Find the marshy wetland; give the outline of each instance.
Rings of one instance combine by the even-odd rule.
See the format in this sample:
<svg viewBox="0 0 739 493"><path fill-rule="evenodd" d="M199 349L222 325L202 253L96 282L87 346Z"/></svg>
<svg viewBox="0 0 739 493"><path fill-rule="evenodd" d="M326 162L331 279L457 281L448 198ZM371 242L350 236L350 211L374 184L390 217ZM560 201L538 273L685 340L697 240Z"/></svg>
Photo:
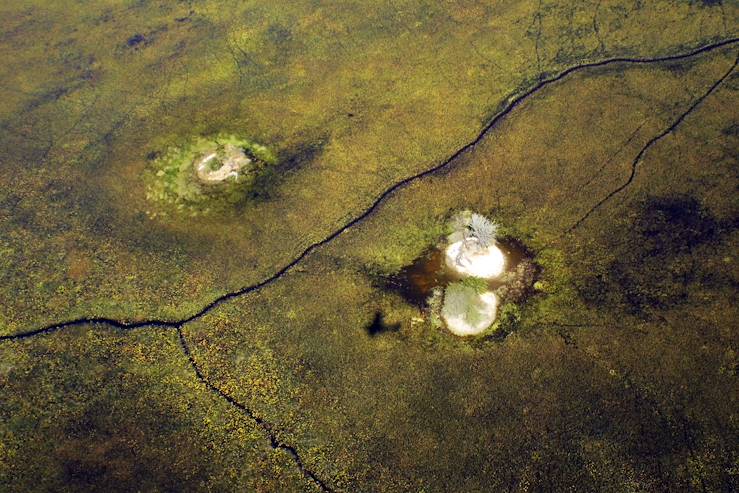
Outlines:
<svg viewBox="0 0 739 493"><path fill-rule="evenodd" d="M0 491L329 491L334 492L661 491L732 492L739 487L737 352L737 156L739 149L739 3L677 0L634 1L286 2L203 0L199 2L10 0L0 4L0 392ZM495 235L453 237L452 218L473 212L495 223ZM472 274L473 258L497 244L507 262L498 276L495 263L485 263L485 281ZM467 299L494 293L494 311L469 313ZM467 337L453 334L454 312L481 330ZM445 248L471 237L474 250L448 261ZM456 260L468 267L463 277L447 270Z"/></svg>

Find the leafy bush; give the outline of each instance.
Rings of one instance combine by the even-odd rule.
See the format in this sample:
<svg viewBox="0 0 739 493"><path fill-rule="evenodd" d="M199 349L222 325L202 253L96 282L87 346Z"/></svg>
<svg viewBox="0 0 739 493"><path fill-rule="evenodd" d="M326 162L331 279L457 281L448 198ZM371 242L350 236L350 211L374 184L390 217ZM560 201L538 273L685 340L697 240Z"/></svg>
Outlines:
<svg viewBox="0 0 739 493"><path fill-rule="evenodd" d="M445 319L459 318L463 319L466 323L472 326L478 325L487 318L485 303L480 298L481 293L479 286L469 281L476 278L470 278L463 281L450 284L445 289L442 314Z"/></svg>
<svg viewBox="0 0 739 493"><path fill-rule="evenodd" d="M474 289L477 294L481 294L488 290L488 286L487 282L483 279L475 276L462 279L459 283L467 287Z"/></svg>
<svg viewBox="0 0 739 493"><path fill-rule="evenodd" d="M517 327L521 319L521 310L518 304L512 303L505 303L499 311L496 322L495 322L493 331L497 334L508 334L514 331Z"/></svg>

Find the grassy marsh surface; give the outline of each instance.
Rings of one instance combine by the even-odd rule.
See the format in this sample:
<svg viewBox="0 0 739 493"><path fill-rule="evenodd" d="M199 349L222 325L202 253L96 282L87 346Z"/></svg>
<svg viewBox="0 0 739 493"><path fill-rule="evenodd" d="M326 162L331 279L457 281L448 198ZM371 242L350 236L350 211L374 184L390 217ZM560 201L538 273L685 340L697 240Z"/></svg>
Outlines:
<svg viewBox="0 0 739 493"><path fill-rule="evenodd" d="M0 331L11 333L57 321L95 315L122 319L181 318L219 295L261 280L361 211L394 182L438 163L474 138L508 98L532 87L541 77L580 64L620 56L648 57L676 53L735 35L736 6L711 7L684 1L574 7L534 2L505 2L484 6L432 2L372 3L332 6L303 2L271 7L253 2L86 2L43 2L5 2L3 8L3 77L1 201L4 213L1 228L3 308ZM147 160L196 134L237 134L275 150L282 161L279 176L257 199L227 217L148 222L145 179Z"/></svg>
<svg viewBox="0 0 739 493"><path fill-rule="evenodd" d="M739 42L668 61L648 61L736 38L738 5L728 2L489 2L356 2L350 6L298 1L276 7L264 2L8 2L0 7L0 129L0 336L0 456L0 488L12 491L125 491L222 490L245 491L731 491L737 488L736 297L736 175ZM441 238L445 221L463 208L479 211L501 222L504 234L522 241L541 267L537 293L505 313L507 338L460 339L433 325L427 314L375 281L409 266ZM147 217L145 170L169 147L221 132L264 144L277 154L274 171L250 200L208 217ZM77 318L187 320L214 299L273 276L305 250L356 218L399 181L438 165L472 141L477 141L439 171L399 187L358 222L261 288L227 299L187 323L122 331L100 324L70 327L25 338L11 336ZM566 69L582 67L530 94L480 136L507 103ZM378 312L390 331L369 331ZM591 67L585 64L617 58L634 59Z"/></svg>

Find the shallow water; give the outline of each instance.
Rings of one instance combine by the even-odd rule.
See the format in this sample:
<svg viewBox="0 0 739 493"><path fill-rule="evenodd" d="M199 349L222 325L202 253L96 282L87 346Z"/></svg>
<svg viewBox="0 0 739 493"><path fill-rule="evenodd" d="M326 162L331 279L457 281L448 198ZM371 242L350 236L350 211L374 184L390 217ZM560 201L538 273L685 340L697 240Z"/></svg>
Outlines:
<svg viewBox="0 0 739 493"><path fill-rule="evenodd" d="M452 282L461 280L465 277L454 271L447 266L445 260L445 249L447 244L432 247L411 264L405 267L395 274L386 278L385 289L397 292L412 304L423 308L427 306L426 302L434 288L445 286ZM498 241L498 245L505 255L505 267L503 275L486 281L491 292L504 285L506 280L506 273L514 272L519 264L523 259L532 257L531 253L516 239L506 238Z"/></svg>

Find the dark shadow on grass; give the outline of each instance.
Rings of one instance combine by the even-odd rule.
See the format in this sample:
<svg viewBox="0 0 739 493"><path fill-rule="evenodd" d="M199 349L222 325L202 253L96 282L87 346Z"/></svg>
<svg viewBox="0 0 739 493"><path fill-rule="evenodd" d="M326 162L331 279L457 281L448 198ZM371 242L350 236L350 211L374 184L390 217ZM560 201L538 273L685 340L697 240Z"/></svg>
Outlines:
<svg viewBox="0 0 739 493"><path fill-rule="evenodd" d="M384 316L381 311L377 310L371 323L366 326L365 329L369 336L373 337L383 333L392 332L396 332L400 330L400 323L389 324L384 321Z"/></svg>

